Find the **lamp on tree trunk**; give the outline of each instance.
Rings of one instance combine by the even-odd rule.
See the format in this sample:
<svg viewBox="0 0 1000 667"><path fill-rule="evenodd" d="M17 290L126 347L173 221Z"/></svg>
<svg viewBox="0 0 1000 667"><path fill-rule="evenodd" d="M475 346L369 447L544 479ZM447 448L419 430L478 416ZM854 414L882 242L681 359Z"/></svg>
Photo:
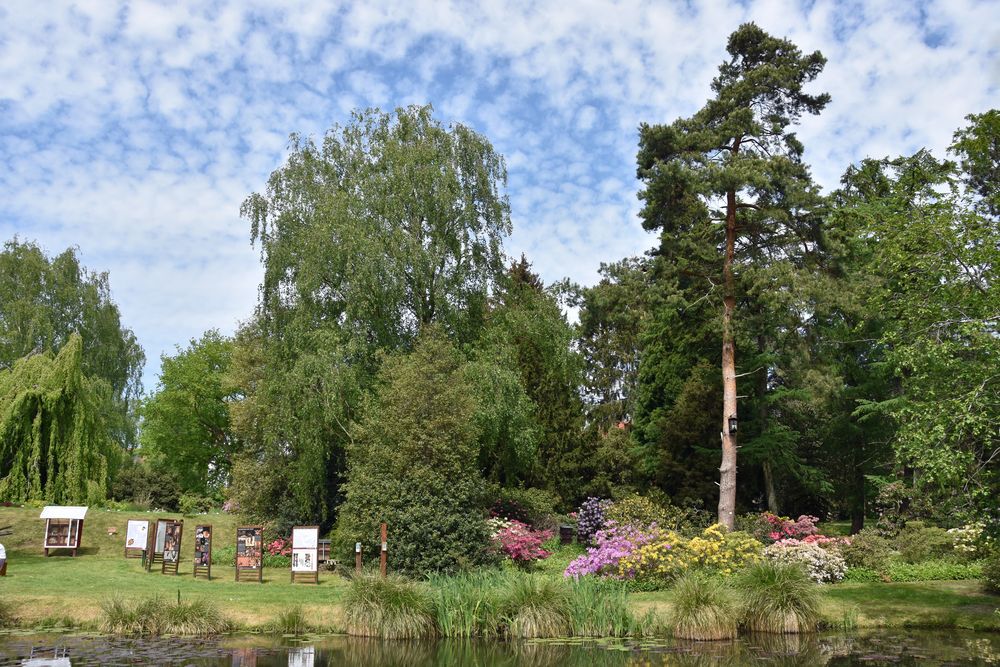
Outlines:
<svg viewBox="0 0 1000 667"><path fill-rule="evenodd" d="M734 414L728 418L728 433L733 434L737 432L737 427L738 423L737 416Z"/></svg>

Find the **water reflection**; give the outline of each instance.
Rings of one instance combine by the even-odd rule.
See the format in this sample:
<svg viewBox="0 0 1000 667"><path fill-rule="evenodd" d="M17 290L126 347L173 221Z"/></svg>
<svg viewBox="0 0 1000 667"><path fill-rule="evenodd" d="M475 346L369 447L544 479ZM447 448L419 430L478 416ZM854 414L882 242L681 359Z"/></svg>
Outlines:
<svg viewBox="0 0 1000 667"><path fill-rule="evenodd" d="M805 636L756 635L729 642L694 642L663 640L620 641L573 639L520 642L424 642L367 640L337 636L278 642L262 636L245 636L206 641L166 638L139 640L116 639L79 634L50 635L0 634L0 664L36 667L79 667L93 665L150 665L173 664L213 667L322 667L341 665L352 667L382 666L391 667L548 667L554 665L569 667L723 667L752 664L787 666L910 665L931 663L1000 665L1000 636L958 632L883 631L862 635L828 634Z"/></svg>

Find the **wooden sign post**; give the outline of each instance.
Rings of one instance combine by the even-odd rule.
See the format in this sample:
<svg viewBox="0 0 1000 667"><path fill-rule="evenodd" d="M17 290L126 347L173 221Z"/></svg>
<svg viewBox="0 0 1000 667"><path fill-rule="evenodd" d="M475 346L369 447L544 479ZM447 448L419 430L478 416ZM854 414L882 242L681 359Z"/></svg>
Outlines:
<svg viewBox="0 0 1000 667"><path fill-rule="evenodd" d="M355 549L356 558L355 565L355 570L356 574L360 574L362 570L362 542L356 542Z"/></svg>
<svg viewBox="0 0 1000 667"><path fill-rule="evenodd" d="M263 554L262 535L263 530L262 526L237 527L236 562L235 581L255 580L262 584Z"/></svg>
<svg viewBox="0 0 1000 667"><path fill-rule="evenodd" d="M165 536L163 550L161 556L161 573L171 573L176 576L178 572L181 549L181 543L183 528L183 520L177 521L168 521L165 526Z"/></svg>
<svg viewBox="0 0 1000 667"><path fill-rule="evenodd" d="M301 526L292 528L291 571L291 582L306 582L318 584L318 556L319 526Z"/></svg>
<svg viewBox="0 0 1000 667"><path fill-rule="evenodd" d="M383 578L387 576L387 524L382 522L380 526L381 540L380 565L380 573Z"/></svg>
<svg viewBox="0 0 1000 667"><path fill-rule="evenodd" d="M195 528L194 547L194 566L193 577L205 576L210 582L211 578L212 525L200 525Z"/></svg>

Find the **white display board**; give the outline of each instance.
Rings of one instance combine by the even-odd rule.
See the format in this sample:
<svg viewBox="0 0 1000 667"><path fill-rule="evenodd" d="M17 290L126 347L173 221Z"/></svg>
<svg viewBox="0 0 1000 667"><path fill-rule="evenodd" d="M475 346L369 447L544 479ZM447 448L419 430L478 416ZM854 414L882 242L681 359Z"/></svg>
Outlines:
<svg viewBox="0 0 1000 667"><path fill-rule="evenodd" d="M145 550L148 545L148 540L149 520L130 520L127 522L126 537L126 549L140 549Z"/></svg>
<svg viewBox="0 0 1000 667"><path fill-rule="evenodd" d="M292 531L292 572L318 572L318 549L319 527L295 527Z"/></svg>

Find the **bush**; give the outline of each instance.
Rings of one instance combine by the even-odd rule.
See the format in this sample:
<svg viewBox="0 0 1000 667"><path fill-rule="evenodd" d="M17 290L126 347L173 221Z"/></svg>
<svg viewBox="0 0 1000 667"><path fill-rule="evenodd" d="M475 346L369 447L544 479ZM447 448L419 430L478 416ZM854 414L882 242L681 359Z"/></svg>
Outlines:
<svg viewBox="0 0 1000 667"><path fill-rule="evenodd" d="M678 530L682 521L684 513L681 509L657 503L647 497L639 495L631 495L609 504L604 514L605 521L613 521L620 525L632 525L645 528L653 524L663 528Z"/></svg>
<svg viewBox="0 0 1000 667"><path fill-rule="evenodd" d="M344 596L344 603L347 631L349 635L398 639L409 639L430 637L436 633L433 601L427 590L422 586L396 575L391 575L385 578L372 574L365 574L352 580Z"/></svg>
<svg viewBox="0 0 1000 667"><path fill-rule="evenodd" d="M517 564L523 566L527 566L538 560L548 558L552 553L542 548L542 543L552 537L552 531L536 531L520 521L511 520L496 533L493 537L494 542L503 554Z"/></svg>
<svg viewBox="0 0 1000 667"><path fill-rule="evenodd" d="M550 529L555 527L554 517L556 513L555 508L559 501L557 497L545 490L534 488L501 488L496 499L491 506L490 515L510 520L515 520L542 529Z"/></svg>
<svg viewBox="0 0 1000 667"><path fill-rule="evenodd" d="M1000 593L1000 550L995 550L984 561L982 567L982 579L984 588L989 592L996 593Z"/></svg>
<svg viewBox="0 0 1000 667"><path fill-rule="evenodd" d="M171 511L178 511L181 489L176 473L127 459L117 472L112 485L112 496L114 500L134 503L144 508Z"/></svg>
<svg viewBox="0 0 1000 667"><path fill-rule="evenodd" d="M605 528L605 513L611 502L607 500L594 497L590 497L583 502L577 511L577 533L580 544L591 545L597 533Z"/></svg>
<svg viewBox="0 0 1000 667"><path fill-rule="evenodd" d="M923 522L914 521L907 524L898 534L895 539L896 548L899 552L902 559L908 563L918 563L952 554L954 541L951 535L941 528L924 526Z"/></svg>
<svg viewBox="0 0 1000 667"><path fill-rule="evenodd" d="M215 504L213 500L209 497L195 494L185 494L180 496L178 504L180 513L190 515L209 512Z"/></svg>
<svg viewBox="0 0 1000 667"><path fill-rule="evenodd" d="M873 529L867 528L851 537L851 542L840 547L841 554L850 568L864 568L877 571L885 567L888 562L893 556L893 547L891 542Z"/></svg>
<svg viewBox="0 0 1000 667"><path fill-rule="evenodd" d="M670 622L675 637L700 641L734 639L737 635L739 609L731 590L725 586L721 580L698 573L688 573L678 579L673 590L673 605Z"/></svg>
<svg viewBox="0 0 1000 667"><path fill-rule="evenodd" d="M820 617L820 598L818 586L801 567L792 564L764 561L746 568L737 580L742 599L741 621L749 631L773 633L794 633L815 631Z"/></svg>
<svg viewBox="0 0 1000 667"><path fill-rule="evenodd" d="M392 566L399 572L421 576L434 572L450 573L484 564L493 558L486 521L484 483L477 465L478 444L474 416L477 409L475 393L466 377L463 357L444 336L431 328L425 329L411 354L389 357L383 362L374 394L367 399L360 419L352 425L347 457L348 468L344 502L339 509L337 545L350 547L361 541L367 553L378 552L380 522L388 523ZM349 560L352 549L341 556Z"/></svg>
<svg viewBox="0 0 1000 667"><path fill-rule="evenodd" d="M977 563L960 563L948 560L931 560L914 564L895 562L889 562L884 571L887 578L893 582L902 582L979 579L983 573L983 566Z"/></svg>
<svg viewBox="0 0 1000 667"><path fill-rule="evenodd" d="M954 552L960 559L973 560L983 555L983 551L988 551L984 534L986 524L982 522L977 522L946 530L951 539Z"/></svg>
<svg viewBox="0 0 1000 667"><path fill-rule="evenodd" d="M796 564L804 568L811 579L818 583L830 583L839 581L843 579L847 570L847 565L844 559L835 551L825 549L816 544L803 542L791 543L786 542L773 543L764 549L764 556L771 561Z"/></svg>
<svg viewBox="0 0 1000 667"><path fill-rule="evenodd" d="M876 570L864 567L849 567L846 572L843 581L851 583L873 583L885 581L887 577L881 574Z"/></svg>

